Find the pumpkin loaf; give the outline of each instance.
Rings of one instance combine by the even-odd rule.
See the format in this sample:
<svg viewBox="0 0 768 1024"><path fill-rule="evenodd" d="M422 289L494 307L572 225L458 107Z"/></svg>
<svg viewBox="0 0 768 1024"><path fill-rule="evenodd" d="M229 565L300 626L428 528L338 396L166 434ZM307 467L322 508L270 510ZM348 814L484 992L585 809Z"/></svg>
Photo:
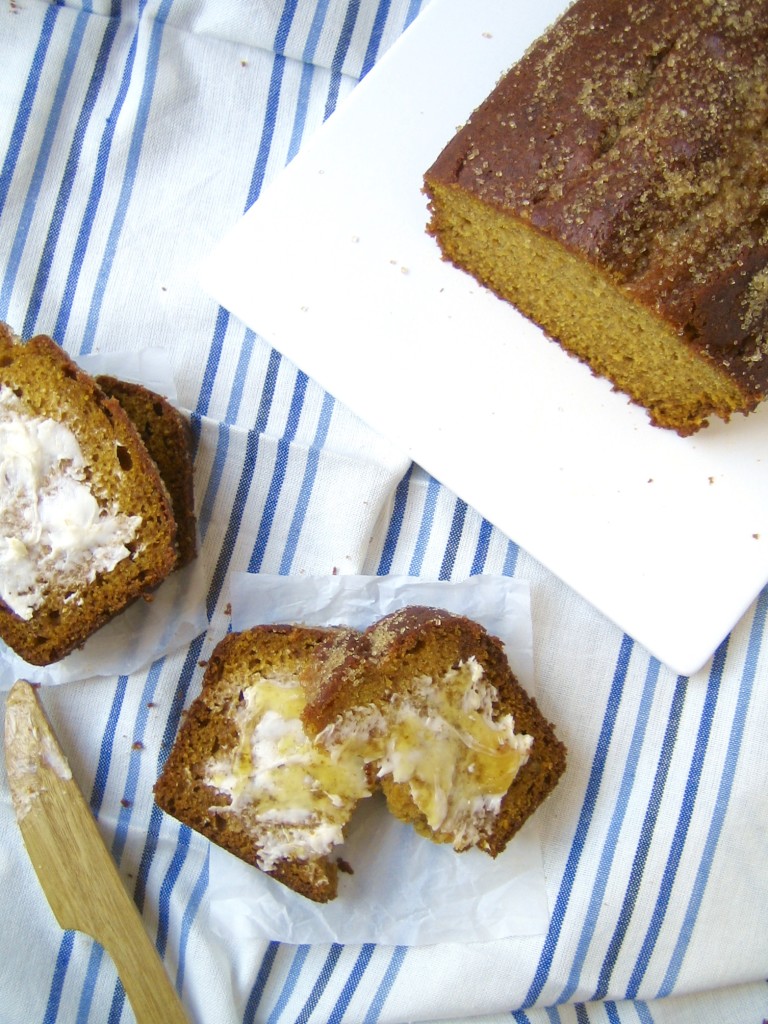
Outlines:
<svg viewBox="0 0 768 1024"><path fill-rule="evenodd" d="M689 436L715 417L752 412L766 396L768 376L768 0L577 0L504 77L426 171L424 185L432 213L428 226L446 258L511 303L565 349L645 408L654 424Z"/></svg>
<svg viewBox="0 0 768 1024"><path fill-rule="evenodd" d="M0 324L0 456L5 481L0 499L0 637L28 663L45 666L62 658L137 598L146 595L164 579L177 563L176 524L166 487L134 424L118 402L108 397L88 374L84 373L53 340L42 334L22 343L5 324Z"/></svg>

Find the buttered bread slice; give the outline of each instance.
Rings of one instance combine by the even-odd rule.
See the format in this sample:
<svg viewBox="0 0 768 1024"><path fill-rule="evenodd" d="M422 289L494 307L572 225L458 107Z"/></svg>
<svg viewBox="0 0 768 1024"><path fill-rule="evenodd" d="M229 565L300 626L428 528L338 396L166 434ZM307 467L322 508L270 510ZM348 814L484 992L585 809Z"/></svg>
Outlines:
<svg viewBox="0 0 768 1024"><path fill-rule="evenodd" d="M5 324L0 324L0 459L4 483L0 495L0 637L27 662L40 666L53 663L83 644L92 633L164 579L176 564L176 525L168 492L133 423L117 401L108 398L89 375L83 372L51 338L41 335L22 343Z"/></svg>
<svg viewBox="0 0 768 1024"><path fill-rule="evenodd" d="M315 902L328 902L338 894L338 866L334 854L343 840L346 826L358 801L371 793L373 787L364 758L354 749L336 756L313 743L302 725L305 693L301 679L318 645L331 636L347 636L349 631L272 624L228 635L217 645L206 668L201 693L191 706L154 790L159 807L226 850Z"/></svg>
<svg viewBox="0 0 768 1024"><path fill-rule="evenodd" d="M364 750L385 794L390 811L432 841L451 844L459 852L474 846L496 857L555 786L565 768L566 752L551 726L514 676L500 641L471 619L434 608L411 606L380 619L363 633L327 638L310 665L305 721L318 746L325 746L332 755L348 750Z"/></svg>

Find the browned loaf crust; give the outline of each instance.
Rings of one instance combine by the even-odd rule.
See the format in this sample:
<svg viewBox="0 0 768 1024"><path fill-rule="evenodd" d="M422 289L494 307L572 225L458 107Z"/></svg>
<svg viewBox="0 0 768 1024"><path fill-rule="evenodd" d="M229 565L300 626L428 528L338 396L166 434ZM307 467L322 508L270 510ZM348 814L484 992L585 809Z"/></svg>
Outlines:
<svg viewBox="0 0 768 1024"><path fill-rule="evenodd" d="M493 719L497 722L507 714L513 715L515 732L534 738L527 761L523 764L506 791L497 814L480 827L480 835L466 845L456 844L456 834L432 827L413 799L409 787L386 774L380 780L390 811L428 838L438 842L453 842L458 850L473 845L496 857L556 785L566 766L566 749L534 701L522 688L510 667L501 641L471 619L433 608L411 606L384 617L363 633L330 638L318 648L307 682L308 701L304 716L309 731L320 734L355 709L375 706L386 716L397 699L413 691L415 681L426 678L441 687L449 672L474 659L482 667L484 679L495 687L497 695L493 703Z"/></svg>
<svg viewBox="0 0 768 1024"><path fill-rule="evenodd" d="M249 685L282 677L297 680L319 644L328 636L328 630L279 625L257 627L243 632L230 634L217 645L206 668L201 692L189 709L164 768L155 786L155 800L161 809L244 861L258 868L262 846L247 809L230 814L231 796L209 783L211 764L231 757L242 740L236 719L244 698L244 689ZM333 856L325 855L307 859L283 858L265 873L314 902L326 902L336 897L338 885L338 866Z"/></svg>
<svg viewBox="0 0 768 1024"><path fill-rule="evenodd" d="M63 588L54 577L48 580L43 602L27 621L15 613L0 600L0 637L26 661L40 666L53 663L83 644L88 637L138 597L145 595L168 575L176 563L176 527L167 490L133 423L117 401L107 397L88 374L84 373L50 337L40 335L21 343L6 325L0 323L0 385L9 388L23 405L25 415L62 423L75 433L85 458L90 488L100 505L114 505L122 514L142 517L127 556L92 582L72 589L72 583Z"/></svg>
<svg viewBox="0 0 768 1024"><path fill-rule="evenodd" d="M707 423L707 417L751 412L764 399L768 380L768 0L643 0L630 4L604 0L577 0L513 67L450 142L424 177L432 213L429 227L446 257L516 306L562 346L647 409L653 422L687 436Z"/></svg>
<svg viewBox="0 0 768 1024"><path fill-rule="evenodd" d="M191 431L187 419L165 398L141 385L120 380L112 376L100 375L95 380L104 392L119 402L136 427L168 490L177 526L176 542L178 550L177 568L181 568L193 560L197 553L197 536L194 497Z"/></svg>

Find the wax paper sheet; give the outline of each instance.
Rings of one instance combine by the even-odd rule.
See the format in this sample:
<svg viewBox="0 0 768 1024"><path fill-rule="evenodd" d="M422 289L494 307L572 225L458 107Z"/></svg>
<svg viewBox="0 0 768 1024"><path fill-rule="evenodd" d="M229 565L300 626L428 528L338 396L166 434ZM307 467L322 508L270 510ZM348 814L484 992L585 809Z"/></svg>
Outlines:
<svg viewBox="0 0 768 1024"><path fill-rule="evenodd" d="M379 796L360 803L339 854L355 873L340 873L339 897L327 905L314 904L217 847L210 846L209 920L212 930L226 939L273 939L291 943L320 942L406 944L479 941L544 933L549 919L538 831L535 815L496 860L475 849L458 854L452 848L431 843L391 817ZM503 640L512 667L527 692L535 694L529 590L526 583L501 577L476 576L460 582L433 582L401 577L332 576L319 578L234 574L231 580L233 630L240 630L259 623L294 622L316 625L346 624L360 629L386 613L408 604L426 604L471 616Z"/></svg>

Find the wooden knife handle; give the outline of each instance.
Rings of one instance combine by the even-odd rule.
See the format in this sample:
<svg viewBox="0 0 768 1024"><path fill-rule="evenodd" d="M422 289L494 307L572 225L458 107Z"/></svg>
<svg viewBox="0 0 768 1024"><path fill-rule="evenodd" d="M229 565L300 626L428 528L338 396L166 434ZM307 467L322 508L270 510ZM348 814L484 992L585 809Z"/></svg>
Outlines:
<svg viewBox="0 0 768 1024"><path fill-rule="evenodd" d="M135 914L124 913L116 923L115 934L108 937L104 945L113 960L138 1024L190 1024L174 987L157 952L145 930L143 922L134 904L128 897ZM146 950L146 944L151 945L151 951Z"/></svg>
<svg viewBox="0 0 768 1024"><path fill-rule="evenodd" d="M6 766L18 822L31 860L53 912L62 928L83 931L101 944L113 960L138 1024L188 1024L180 999L147 932L137 906L129 894L65 758L32 686L21 680L11 689L6 704Z"/></svg>

